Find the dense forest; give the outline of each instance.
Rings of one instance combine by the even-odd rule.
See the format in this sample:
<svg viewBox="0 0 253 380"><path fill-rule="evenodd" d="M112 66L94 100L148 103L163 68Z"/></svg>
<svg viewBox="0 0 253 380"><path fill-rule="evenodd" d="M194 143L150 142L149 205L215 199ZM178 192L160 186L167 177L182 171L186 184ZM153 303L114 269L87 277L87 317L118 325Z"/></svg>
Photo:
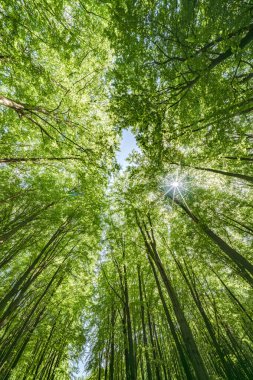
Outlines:
<svg viewBox="0 0 253 380"><path fill-rule="evenodd" d="M0 7L0 340L0 380L209 380L253 380L253 128L253 2L247 0L0 0ZM127 130L135 136L139 148L129 156L127 166L124 170L116 159L123 133Z"/></svg>

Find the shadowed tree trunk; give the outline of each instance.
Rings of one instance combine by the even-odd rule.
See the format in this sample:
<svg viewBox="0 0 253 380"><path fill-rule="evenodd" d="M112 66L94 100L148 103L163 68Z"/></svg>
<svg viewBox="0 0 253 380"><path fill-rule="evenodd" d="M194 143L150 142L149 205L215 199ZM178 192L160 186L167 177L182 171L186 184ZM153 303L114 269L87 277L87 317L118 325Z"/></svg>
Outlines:
<svg viewBox="0 0 253 380"><path fill-rule="evenodd" d="M236 264L242 277L248 281L251 286L253 286L253 278L250 276L253 276L253 265L245 258L228 244L221 238L216 234L205 224L195 215L190 211L190 209L176 198L174 198L174 202L181 207L187 215L191 218L193 222L197 224L204 233L225 253L232 261L232 262Z"/></svg>
<svg viewBox="0 0 253 380"><path fill-rule="evenodd" d="M191 330L188 324L178 299L174 289L167 275L163 265L158 254L156 247L156 243L153 232L150 217L148 217L150 223L151 229L151 236L145 224L140 222L136 213L136 220L143 238L149 259L149 260L154 262L158 270L171 301L175 315L179 324L183 340L188 352L188 354L195 372L196 377L199 379L209 379L209 376L203 362L194 338Z"/></svg>

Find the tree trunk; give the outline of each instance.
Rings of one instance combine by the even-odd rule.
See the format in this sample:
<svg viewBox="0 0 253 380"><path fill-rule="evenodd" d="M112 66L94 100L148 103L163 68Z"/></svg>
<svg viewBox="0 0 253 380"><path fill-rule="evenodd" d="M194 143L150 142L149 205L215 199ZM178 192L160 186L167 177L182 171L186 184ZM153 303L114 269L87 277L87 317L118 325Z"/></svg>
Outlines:
<svg viewBox="0 0 253 380"><path fill-rule="evenodd" d="M148 380L152 380L152 373L150 363L150 361L147 349L148 349L148 344L146 328L145 319L144 302L143 298L142 285L140 269L139 265L137 268L139 287L140 306L141 312L141 317L143 336L143 343L145 352L145 356L147 373L147 378Z"/></svg>
<svg viewBox="0 0 253 380"><path fill-rule="evenodd" d="M182 266L173 254L174 261L175 261L177 266L183 277L188 287L196 305L202 317L215 349L225 372L227 380L233 379L237 380L237 375L234 374L233 368L230 363L228 364L226 360L222 350L216 338L215 332L211 323L203 307L196 288L193 282L191 283L188 278Z"/></svg>
<svg viewBox="0 0 253 380"><path fill-rule="evenodd" d="M189 208L179 201L178 199L174 198L174 202L180 206L185 212L205 233L237 266L239 268L241 276L248 281L251 286L253 286L253 280L251 276L245 271L248 271L253 276L253 265L246 259L234 249L230 246L221 238L212 231L208 226L203 223L191 212Z"/></svg>
<svg viewBox="0 0 253 380"><path fill-rule="evenodd" d="M156 247L156 243L153 232L152 225L151 226L151 230L152 238L150 235L145 225L144 224L145 233L137 217L137 222L141 233L143 237L147 252L150 261L153 260L159 272L164 284L170 299L172 303L173 309L180 328L183 340L186 347L197 378L200 380L205 379L209 380L209 376L203 362L194 338L190 327L187 322L180 304L174 289L168 277L158 254ZM148 221L151 223L150 216Z"/></svg>
<svg viewBox="0 0 253 380"><path fill-rule="evenodd" d="M113 306L112 305L111 318L111 334L110 351L110 355L109 372L109 380L114 380L114 333L116 317L116 313Z"/></svg>
<svg viewBox="0 0 253 380"><path fill-rule="evenodd" d="M151 258L148 256L149 261L156 283L160 298L161 299L164 310L169 327L176 345L180 360L184 369L185 374L188 380L193 380L194 378L191 372L191 368L188 364L186 356L185 358L184 348L178 338L175 327L173 322L163 294L159 279L156 272L155 267Z"/></svg>

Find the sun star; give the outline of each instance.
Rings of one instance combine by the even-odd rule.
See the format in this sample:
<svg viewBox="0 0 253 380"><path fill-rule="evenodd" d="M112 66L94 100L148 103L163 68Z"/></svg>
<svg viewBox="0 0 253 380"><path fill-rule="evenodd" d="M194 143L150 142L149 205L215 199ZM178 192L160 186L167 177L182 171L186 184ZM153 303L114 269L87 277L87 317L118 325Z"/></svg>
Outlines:
<svg viewBox="0 0 253 380"><path fill-rule="evenodd" d="M179 186L181 184L177 181L174 181L174 183L173 181L171 185L173 185L171 186L175 188Z"/></svg>

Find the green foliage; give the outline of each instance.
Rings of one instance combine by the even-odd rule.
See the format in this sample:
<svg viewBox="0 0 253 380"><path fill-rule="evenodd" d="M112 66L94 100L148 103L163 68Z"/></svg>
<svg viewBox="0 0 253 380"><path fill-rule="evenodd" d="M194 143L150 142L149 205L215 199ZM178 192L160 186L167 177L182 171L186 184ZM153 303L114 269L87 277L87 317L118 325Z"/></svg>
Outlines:
<svg viewBox="0 0 253 380"><path fill-rule="evenodd" d="M162 1L136 0L114 1L9 1L0 4L0 85L0 139L0 380L50 379L131 380L207 379L218 380L252 379L253 322L252 305L253 266L251 256L253 239L252 198L252 43L253 38L252 7L248 1ZM121 133L126 128L133 131L141 151L131 154L129 167L122 172L115 158Z"/></svg>

